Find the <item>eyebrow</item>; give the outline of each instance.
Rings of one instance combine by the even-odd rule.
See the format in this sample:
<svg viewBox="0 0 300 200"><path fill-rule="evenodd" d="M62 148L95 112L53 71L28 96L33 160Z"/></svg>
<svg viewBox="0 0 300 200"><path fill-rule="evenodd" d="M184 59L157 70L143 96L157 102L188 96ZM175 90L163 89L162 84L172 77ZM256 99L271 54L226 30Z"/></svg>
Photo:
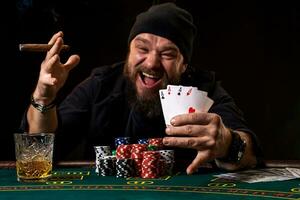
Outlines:
<svg viewBox="0 0 300 200"><path fill-rule="evenodd" d="M149 43L149 41L148 40L141 37L137 37L135 40L135 41L139 41L145 43Z"/></svg>
<svg viewBox="0 0 300 200"><path fill-rule="evenodd" d="M171 43L167 43L166 45L162 47L161 51L171 50L172 51L180 51L178 47L176 47L176 45ZM140 37L138 37L135 39L138 43L139 41L144 43L146 44L149 44L150 43L147 39Z"/></svg>
<svg viewBox="0 0 300 200"><path fill-rule="evenodd" d="M175 47L177 46L175 46L171 44L172 45L163 46L161 50L162 51L173 51L178 52L181 51L177 48Z"/></svg>

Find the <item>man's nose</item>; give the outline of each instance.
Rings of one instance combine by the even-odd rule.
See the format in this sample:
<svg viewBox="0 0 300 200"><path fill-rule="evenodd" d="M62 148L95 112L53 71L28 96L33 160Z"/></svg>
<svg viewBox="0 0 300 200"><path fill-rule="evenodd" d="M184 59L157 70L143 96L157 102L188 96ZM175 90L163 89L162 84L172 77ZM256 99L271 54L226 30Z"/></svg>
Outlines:
<svg viewBox="0 0 300 200"><path fill-rule="evenodd" d="M148 54L145 61L145 66L150 69L159 68L161 66L161 62L159 54L156 52L152 52Z"/></svg>

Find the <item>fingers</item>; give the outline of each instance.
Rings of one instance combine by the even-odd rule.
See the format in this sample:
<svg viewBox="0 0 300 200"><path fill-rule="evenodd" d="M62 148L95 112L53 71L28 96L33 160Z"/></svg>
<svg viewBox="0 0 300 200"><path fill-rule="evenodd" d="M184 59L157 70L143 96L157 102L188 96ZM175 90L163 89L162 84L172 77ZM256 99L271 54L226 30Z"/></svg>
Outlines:
<svg viewBox="0 0 300 200"><path fill-rule="evenodd" d="M63 40L60 36L59 38L57 38L52 48L47 52L46 59L47 60L54 56L55 54L59 54L63 45Z"/></svg>
<svg viewBox="0 0 300 200"><path fill-rule="evenodd" d="M80 57L77 55L74 55L70 56L66 63L63 65L66 69L66 70L70 70L72 69L79 64L80 60Z"/></svg>
<svg viewBox="0 0 300 200"><path fill-rule="evenodd" d="M197 137L166 137L163 139L163 143L165 146L169 146L181 148L185 148L194 149L198 151L198 153L195 159L194 160L187 169L187 174L191 174L196 171L199 166L206 161L214 159L216 154L215 150L216 148L216 141L212 137L208 135L203 135L205 136Z"/></svg>
<svg viewBox="0 0 300 200"><path fill-rule="evenodd" d="M192 136L192 137L204 135L206 133L208 133L208 126L198 125L185 125L183 126L168 126L166 129L166 133L167 135L178 136Z"/></svg>
<svg viewBox="0 0 300 200"><path fill-rule="evenodd" d="M60 58L57 54L55 55L48 60L48 62L43 65L45 65L44 70L46 72L45 74L43 73L44 80L46 80L47 84L51 85L55 85L57 81L57 79L56 78L52 76L52 72L54 71L54 66L55 66L59 65L60 61Z"/></svg>
<svg viewBox="0 0 300 200"><path fill-rule="evenodd" d="M60 63L60 58L58 54L56 54L52 56L48 61L44 61L43 64L45 66L44 69L46 72L51 73L55 68L55 66L57 66L61 68L64 68L64 70L69 71L75 67L75 66L79 64L80 58L78 55L74 55L70 56L66 63L64 64Z"/></svg>
<svg viewBox="0 0 300 200"><path fill-rule="evenodd" d="M51 72L51 71L53 68L53 66L58 65L60 62L60 57L56 54L53 56L47 61L45 69L46 72Z"/></svg>
<svg viewBox="0 0 300 200"><path fill-rule="evenodd" d="M51 49L48 51L46 56L45 61L46 63L49 59L53 61L49 62L49 68L55 64L55 60L59 58L56 58L60 52L64 43L62 38L63 36L63 32L61 31L52 36L48 44L53 45ZM71 56L70 56L66 63L61 65L63 67L68 71L74 68L79 63L80 59L81 58L77 55L73 55ZM52 60L53 58L54 60Z"/></svg>
<svg viewBox="0 0 300 200"><path fill-rule="evenodd" d="M53 55L58 54L59 54L61 50L63 45L63 41L62 36L63 38L63 33L64 32L60 31L58 32L52 36L52 37L48 43L49 44L54 46L47 52L46 60L51 58Z"/></svg>
<svg viewBox="0 0 300 200"><path fill-rule="evenodd" d="M52 36L48 44L53 45L52 47L47 53L45 60L46 63L48 59L50 62L46 65L48 66L48 70L51 70L49 69L57 63L55 62L60 62L58 54L59 54L61 50L63 45L63 41L62 36L63 38L63 32L61 31ZM61 65L63 67L68 71L74 68L79 63L80 59L81 58L77 55L73 55L71 56L70 56L66 63Z"/></svg>
<svg viewBox="0 0 300 200"><path fill-rule="evenodd" d="M192 162L187 168L186 170L187 174L191 174L197 171L197 170L200 166L202 164L210 160L210 153L207 149L207 151L198 151L198 153L196 157Z"/></svg>
<svg viewBox="0 0 300 200"><path fill-rule="evenodd" d="M175 116L171 121L171 126L166 127L166 134L170 136L176 136L174 137L166 137L162 140L165 146L170 146L182 148L187 148L194 149L198 151L198 153L196 157L187 169L187 173L190 174L195 172L201 164L210 160L214 159L217 154L218 144L220 143L219 138L220 128L222 124L222 121L219 115L212 113L191 113Z"/></svg>
<svg viewBox="0 0 300 200"><path fill-rule="evenodd" d="M214 140L211 140L210 137L206 136L202 137L165 137L163 140L163 144L166 146L176 147L183 148L187 148L199 150L207 149L213 147L215 143Z"/></svg>
<svg viewBox="0 0 300 200"><path fill-rule="evenodd" d="M57 39L57 38L62 37L63 37L63 33L64 32L60 31L58 32L52 36L52 37L48 43L48 44L53 45Z"/></svg>
<svg viewBox="0 0 300 200"><path fill-rule="evenodd" d="M171 124L174 126L179 126L187 124L192 124L205 125L209 124L211 120L215 117L213 113L188 113L190 114L186 114L178 115L173 118L172 117Z"/></svg>

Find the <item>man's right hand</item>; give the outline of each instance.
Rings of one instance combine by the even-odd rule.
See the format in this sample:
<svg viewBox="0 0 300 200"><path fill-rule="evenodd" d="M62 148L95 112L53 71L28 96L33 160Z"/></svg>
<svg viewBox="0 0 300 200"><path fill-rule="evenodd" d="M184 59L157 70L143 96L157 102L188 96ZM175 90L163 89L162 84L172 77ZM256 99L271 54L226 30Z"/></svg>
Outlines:
<svg viewBox="0 0 300 200"><path fill-rule="evenodd" d="M36 88L33 94L33 97L36 102L43 105L48 105L56 98L56 94L65 83L68 77L69 71L79 64L80 58L78 55L71 55L65 63L61 63L59 54L61 50L63 43L63 32L60 31L52 36L52 37L48 44L53 45L52 48L48 51L46 56L43 62L42 62L40 71L39 78Z"/></svg>

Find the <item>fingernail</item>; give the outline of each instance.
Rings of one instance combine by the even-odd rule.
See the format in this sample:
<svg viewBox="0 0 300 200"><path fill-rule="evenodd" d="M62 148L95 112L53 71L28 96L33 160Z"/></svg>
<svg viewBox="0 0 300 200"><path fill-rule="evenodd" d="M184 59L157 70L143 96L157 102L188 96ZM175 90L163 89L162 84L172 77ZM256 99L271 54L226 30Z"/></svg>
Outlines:
<svg viewBox="0 0 300 200"><path fill-rule="evenodd" d="M187 175L190 175L194 172L189 168L187 168L186 171Z"/></svg>
<svg viewBox="0 0 300 200"><path fill-rule="evenodd" d="M170 132L170 128L168 126L165 131L167 134Z"/></svg>
<svg viewBox="0 0 300 200"><path fill-rule="evenodd" d="M163 144L166 145L170 144L169 143L168 140L164 138L163 140Z"/></svg>
<svg viewBox="0 0 300 200"><path fill-rule="evenodd" d="M172 118L170 122L172 125L175 125L176 120L173 118Z"/></svg>
<svg viewBox="0 0 300 200"><path fill-rule="evenodd" d="M191 175L198 172L198 168L194 169L196 168L189 167L186 169L186 173L189 175Z"/></svg>

